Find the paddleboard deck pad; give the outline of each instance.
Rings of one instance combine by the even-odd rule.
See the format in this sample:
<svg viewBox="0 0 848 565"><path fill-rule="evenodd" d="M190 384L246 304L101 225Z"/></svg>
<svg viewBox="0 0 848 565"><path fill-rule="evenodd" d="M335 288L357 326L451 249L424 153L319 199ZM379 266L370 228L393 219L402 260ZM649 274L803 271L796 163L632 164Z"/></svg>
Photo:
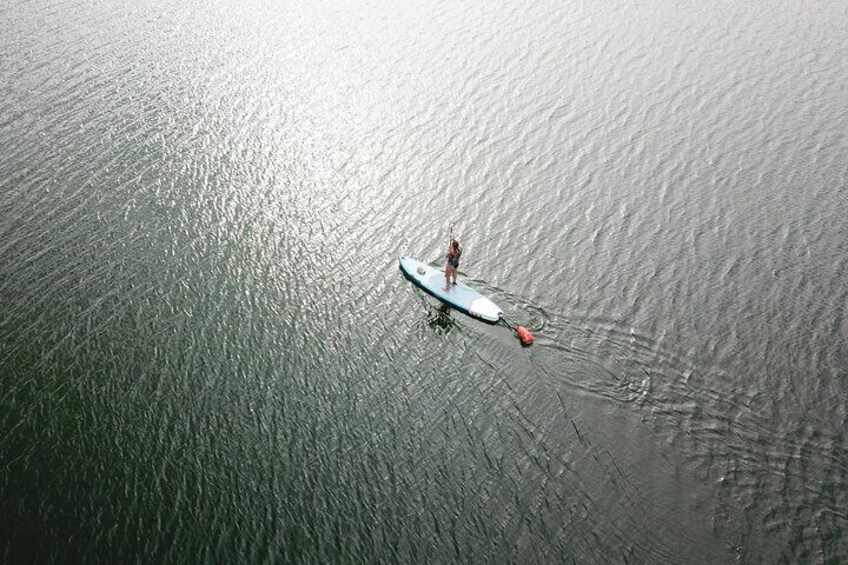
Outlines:
<svg viewBox="0 0 848 565"><path fill-rule="evenodd" d="M400 269L409 280L428 293L451 307L478 319L492 323L497 323L503 316L502 310L489 299L462 282L458 282L447 291L443 290L445 283L445 274L444 270L433 267L410 257L400 256L399 261Z"/></svg>

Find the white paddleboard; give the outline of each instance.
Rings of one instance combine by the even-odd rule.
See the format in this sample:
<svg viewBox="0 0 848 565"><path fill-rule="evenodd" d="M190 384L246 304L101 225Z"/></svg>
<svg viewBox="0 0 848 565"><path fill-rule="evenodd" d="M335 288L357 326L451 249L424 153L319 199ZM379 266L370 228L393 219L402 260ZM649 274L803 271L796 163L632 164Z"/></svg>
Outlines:
<svg viewBox="0 0 848 565"><path fill-rule="evenodd" d="M498 322L503 316L502 310L489 299L465 284L459 281L448 290L443 290L445 283L445 272L412 258L401 256L399 260L400 268L407 278L431 295L450 306L471 316L492 323Z"/></svg>

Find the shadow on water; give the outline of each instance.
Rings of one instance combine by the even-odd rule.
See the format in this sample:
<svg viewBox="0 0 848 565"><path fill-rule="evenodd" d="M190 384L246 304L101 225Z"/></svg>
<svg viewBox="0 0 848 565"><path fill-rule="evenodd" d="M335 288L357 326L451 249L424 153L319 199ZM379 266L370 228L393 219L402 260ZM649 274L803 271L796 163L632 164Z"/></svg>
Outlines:
<svg viewBox="0 0 848 565"><path fill-rule="evenodd" d="M442 334L447 334L455 327L455 322L451 315L452 310L447 304L442 304L438 306L435 306L428 310L427 317L427 324L433 329Z"/></svg>

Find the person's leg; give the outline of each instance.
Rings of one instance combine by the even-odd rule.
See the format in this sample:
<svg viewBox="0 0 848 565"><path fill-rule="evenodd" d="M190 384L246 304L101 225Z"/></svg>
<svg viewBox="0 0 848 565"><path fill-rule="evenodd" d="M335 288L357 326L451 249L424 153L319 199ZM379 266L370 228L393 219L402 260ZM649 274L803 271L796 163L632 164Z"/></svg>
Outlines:
<svg viewBox="0 0 848 565"><path fill-rule="evenodd" d="M451 271L452 267L449 265L447 265L445 271L445 287L443 287L443 290L447 291L450 289L451 281Z"/></svg>

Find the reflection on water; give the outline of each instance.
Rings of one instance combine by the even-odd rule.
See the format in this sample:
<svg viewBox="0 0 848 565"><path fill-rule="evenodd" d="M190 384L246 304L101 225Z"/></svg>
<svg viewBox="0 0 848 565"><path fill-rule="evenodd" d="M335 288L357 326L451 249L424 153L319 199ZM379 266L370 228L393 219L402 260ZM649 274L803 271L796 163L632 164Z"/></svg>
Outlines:
<svg viewBox="0 0 848 565"><path fill-rule="evenodd" d="M0 561L609 562L839 562L848 560L846 351L848 120L846 100L848 16L844 2L749 4L486 2L329 3L106 1L37 1L0 4L0 461ZM455 225L464 243L462 276L535 334L536 346L524 350L510 332L436 306L397 272L396 256L440 257L448 225Z"/></svg>

